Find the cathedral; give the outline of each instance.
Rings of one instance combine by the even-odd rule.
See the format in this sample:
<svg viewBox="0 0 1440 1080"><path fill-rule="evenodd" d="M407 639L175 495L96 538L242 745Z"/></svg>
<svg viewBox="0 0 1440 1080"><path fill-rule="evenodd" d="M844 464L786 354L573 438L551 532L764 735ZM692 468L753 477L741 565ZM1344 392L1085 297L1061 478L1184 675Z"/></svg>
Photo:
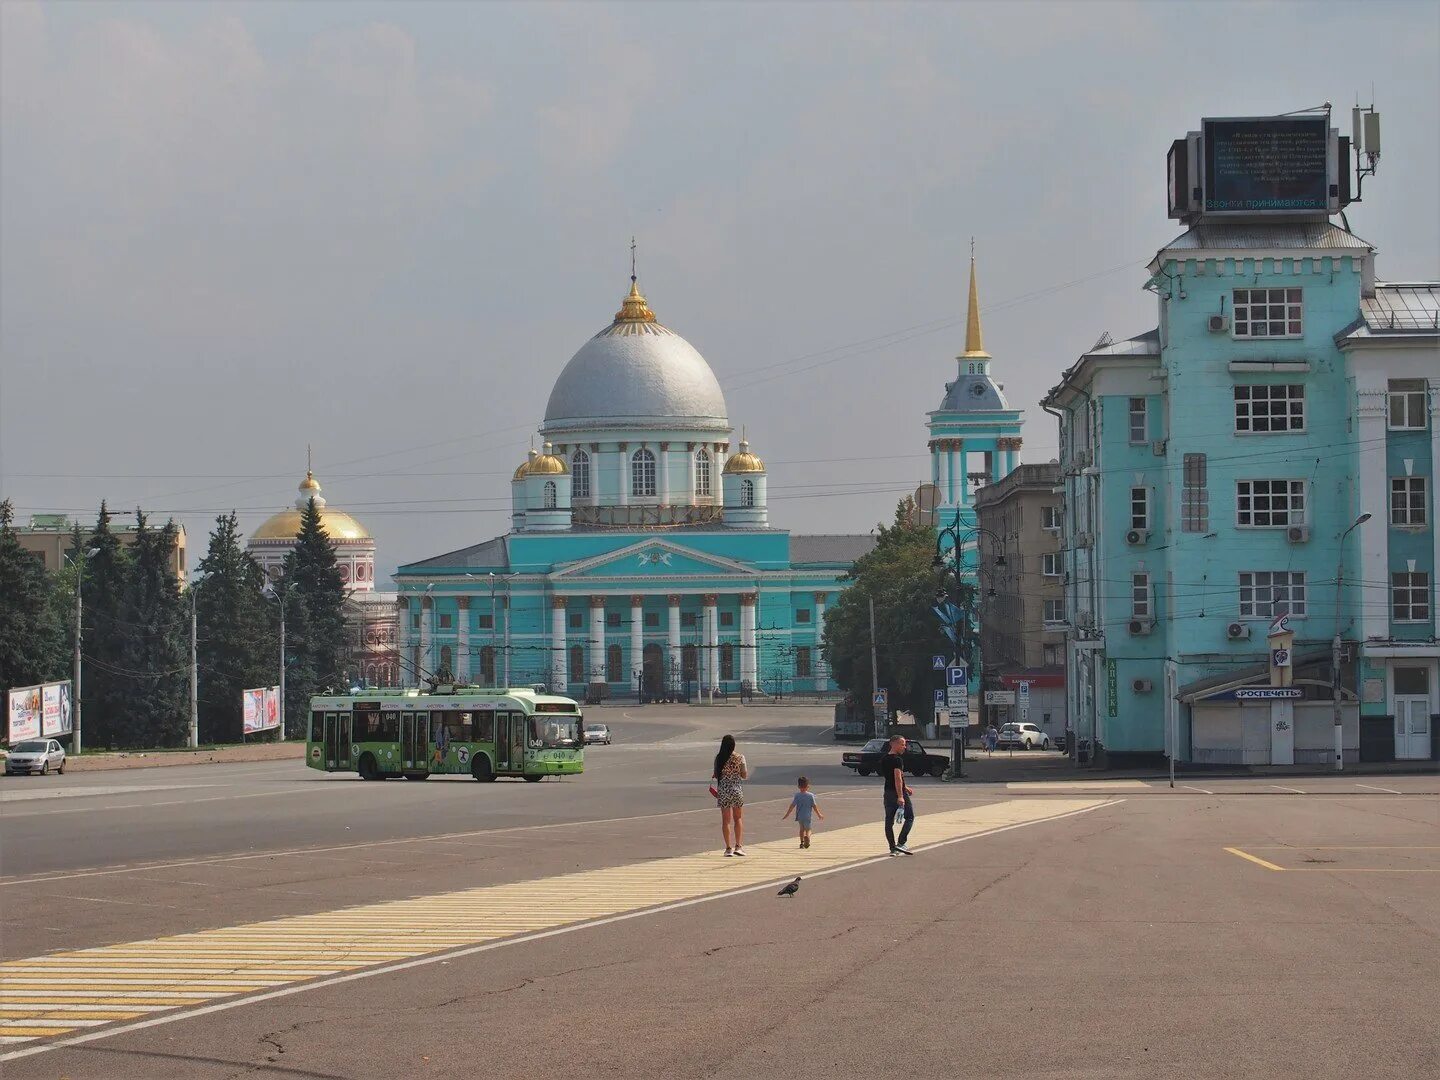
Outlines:
<svg viewBox="0 0 1440 1080"><path fill-rule="evenodd" d="M407 686L440 676L481 685L538 685L593 701L609 698L680 699L735 694L823 693L833 689L821 648L827 606L834 603L856 558L874 546L867 535L795 535L769 524L766 465L743 437L736 444L722 389L708 362L688 341L658 320L632 275L630 290L612 320L577 350L555 381L539 431L544 449L533 451L513 472L508 533L398 568L400 653Z"/></svg>

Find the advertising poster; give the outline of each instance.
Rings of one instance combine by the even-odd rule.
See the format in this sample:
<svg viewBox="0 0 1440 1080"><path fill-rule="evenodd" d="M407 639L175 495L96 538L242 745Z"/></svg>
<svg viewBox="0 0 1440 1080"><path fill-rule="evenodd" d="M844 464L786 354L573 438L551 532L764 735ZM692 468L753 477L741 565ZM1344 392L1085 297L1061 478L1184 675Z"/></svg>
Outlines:
<svg viewBox="0 0 1440 1080"><path fill-rule="evenodd" d="M1203 122L1205 138L1205 210L1209 212L1324 211L1328 205L1328 121L1323 117L1277 117L1269 118L1208 119Z"/></svg>
<svg viewBox="0 0 1440 1080"><path fill-rule="evenodd" d="M12 688L9 693L8 706L8 741L12 744L21 740L41 737L42 701L42 686Z"/></svg>
<svg viewBox="0 0 1440 1080"><path fill-rule="evenodd" d="M265 688L264 693L264 730L271 730L279 728L279 688L277 686Z"/></svg>
<svg viewBox="0 0 1440 1080"><path fill-rule="evenodd" d="M42 689L42 737L58 737L72 732L71 682L65 681L56 683L45 684Z"/></svg>
<svg viewBox="0 0 1440 1080"><path fill-rule="evenodd" d="M261 688L242 690L243 712L242 731L247 735L259 732L263 728L264 700L265 689Z"/></svg>

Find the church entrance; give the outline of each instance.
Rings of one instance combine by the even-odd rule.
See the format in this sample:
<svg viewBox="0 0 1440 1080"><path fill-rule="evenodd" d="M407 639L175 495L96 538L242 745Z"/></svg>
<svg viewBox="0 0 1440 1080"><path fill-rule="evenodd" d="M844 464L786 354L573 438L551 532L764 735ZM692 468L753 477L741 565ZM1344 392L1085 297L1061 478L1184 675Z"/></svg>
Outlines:
<svg viewBox="0 0 1440 1080"><path fill-rule="evenodd" d="M643 653L643 700L648 701L662 700L664 696L664 668L662 647L656 643L651 643L644 646Z"/></svg>

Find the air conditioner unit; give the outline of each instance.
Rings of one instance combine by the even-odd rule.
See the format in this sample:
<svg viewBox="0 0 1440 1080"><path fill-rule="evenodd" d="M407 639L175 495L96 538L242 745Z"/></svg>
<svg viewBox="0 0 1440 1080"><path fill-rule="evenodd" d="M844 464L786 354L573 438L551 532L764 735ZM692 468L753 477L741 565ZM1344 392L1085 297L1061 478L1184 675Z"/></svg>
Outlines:
<svg viewBox="0 0 1440 1080"><path fill-rule="evenodd" d="M1128 630L1131 635L1140 636L1151 634L1154 624L1154 620L1150 618L1136 618L1129 621L1128 626Z"/></svg>
<svg viewBox="0 0 1440 1080"><path fill-rule="evenodd" d="M1290 525L1286 531L1286 537L1289 542L1293 544L1304 543L1308 541L1310 536L1310 530L1308 525Z"/></svg>
<svg viewBox="0 0 1440 1080"><path fill-rule="evenodd" d="M1239 622L1232 622L1227 625L1226 631L1226 635L1229 640L1245 640L1250 638L1251 634L1251 628L1248 624Z"/></svg>
<svg viewBox="0 0 1440 1080"><path fill-rule="evenodd" d="M1150 529L1129 529L1125 535L1125 541L1127 545L1134 546L1141 546L1147 543L1150 536Z"/></svg>
<svg viewBox="0 0 1440 1080"><path fill-rule="evenodd" d="M1152 441L1152 452L1154 456L1161 457L1165 456L1167 449L1167 440L1162 439Z"/></svg>
<svg viewBox="0 0 1440 1080"><path fill-rule="evenodd" d="M1229 316L1222 314L1213 314L1208 317L1208 330L1213 333L1225 332L1229 330L1230 326L1230 321Z"/></svg>
<svg viewBox="0 0 1440 1080"><path fill-rule="evenodd" d="M1136 693L1147 693L1152 691L1153 687L1152 680L1145 678L1136 678L1132 680L1132 691Z"/></svg>

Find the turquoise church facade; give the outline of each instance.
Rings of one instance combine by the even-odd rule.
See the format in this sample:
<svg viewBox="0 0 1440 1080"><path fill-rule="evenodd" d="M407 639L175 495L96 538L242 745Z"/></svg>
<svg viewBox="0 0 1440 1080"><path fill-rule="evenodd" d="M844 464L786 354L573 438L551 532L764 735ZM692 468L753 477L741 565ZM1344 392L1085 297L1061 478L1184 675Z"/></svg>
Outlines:
<svg viewBox="0 0 1440 1080"><path fill-rule="evenodd" d="M768 524L768 470L743 437L736 445L719 382L700 352L656 318L632 277L630 293L611 322L581 347L555 381L539 431L544 447L519 465L511 481L511 526L507 534L397 568L399 651L407 685L446 675L466 684L539 685L576 697L669 700L732 694L824 694L834 689L822 651L826 609L836 602L854 560L874 545L870 535L800 536Z"/></svg>

